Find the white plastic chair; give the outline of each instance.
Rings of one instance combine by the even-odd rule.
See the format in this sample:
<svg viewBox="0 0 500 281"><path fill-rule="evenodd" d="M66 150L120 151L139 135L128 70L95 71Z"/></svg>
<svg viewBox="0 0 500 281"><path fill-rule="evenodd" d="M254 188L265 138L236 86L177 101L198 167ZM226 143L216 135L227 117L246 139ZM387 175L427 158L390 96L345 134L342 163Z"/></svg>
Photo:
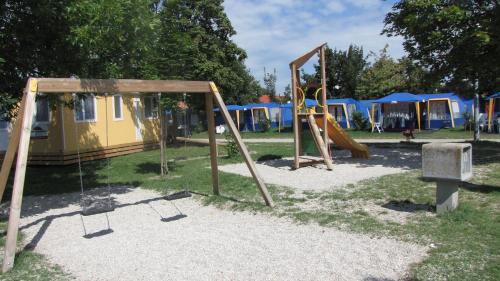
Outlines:
<svg viewBox="0 0 500 281"><path fill-rule="evenodd" d="M372 130L372 134L375 130L379 131L377 132L380 133L384 131L382 125L381 127L381 123L379 122L375 122Z"/></svg>

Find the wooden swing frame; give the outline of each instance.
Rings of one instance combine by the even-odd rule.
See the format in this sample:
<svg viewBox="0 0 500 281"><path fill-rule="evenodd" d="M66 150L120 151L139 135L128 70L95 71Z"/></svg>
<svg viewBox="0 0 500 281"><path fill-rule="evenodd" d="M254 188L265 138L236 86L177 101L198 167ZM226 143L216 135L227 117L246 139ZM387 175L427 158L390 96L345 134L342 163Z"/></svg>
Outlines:
<svg viewBox="0 0 500 281"><path fill-rule="evenodd" d="M30 78L25 87L18 114L0 172L0 201L3 195L16 152L17 156L10 209L2 272L7 272L13 267L16 250L26 170L31 133L32 119L35 106L36 93L54 94L71 93L88 93L101 94L110 93L133 94L158 93L194 93L205 94L205 98L208 126L212 183L213 193L219 195L219 182L217 156L217 147L215 135L215 124L213 108L215 100L230 131L236 142L250 172L267 206L273 207L273 202L265 184L260 176L250 155L229 113L215 84L209 81L152 80L114 79L83 79L61 78Z"/></svg>

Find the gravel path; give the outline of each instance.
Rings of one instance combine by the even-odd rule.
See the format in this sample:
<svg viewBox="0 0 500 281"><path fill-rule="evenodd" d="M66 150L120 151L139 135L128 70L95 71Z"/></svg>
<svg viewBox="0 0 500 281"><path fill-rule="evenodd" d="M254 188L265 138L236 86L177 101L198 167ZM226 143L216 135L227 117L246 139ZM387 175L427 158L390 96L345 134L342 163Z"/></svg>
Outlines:
<svg viewBox="0 0 500 281"><path fill-rule="evenodd" d="M83 237L82 218L78 213L78 193L57 196L27 197L24 204L21 228L26 235L26 241L35 251L43 254L79 280L308 280L396 280L402 277L412 263L421 261L427 253L424 247L385 238L372 238L366 235L359 235L313 225L297 225L285 219L243 212L232 212L201 205L192 198L166 202L155 192L140 189L114 188L114 199L118 209L108 215L112 232L87 239ZM106 228L105 215L83 217L87 233L98 232Z"/></svg>
<svg viewBox="0 0 500 281"><path fill-rule="evenodd" d="M345 150L337 151L333 151L334 157L334 169L329 172L324 164L320 164L295 170L292 169L293 158L289 158L259 162L255 165L266 183L290 187L301 190L330 190L358 182L365 179L391 174L399 173L413 169L417 169L421 167L421 154L418 150L378 148L370 147L370 151L371 155L370 159L355 159L350 157L350 152ZM244 163L232 164L219 167L221 171L237 174L249 177L252 176Z"/></svg>

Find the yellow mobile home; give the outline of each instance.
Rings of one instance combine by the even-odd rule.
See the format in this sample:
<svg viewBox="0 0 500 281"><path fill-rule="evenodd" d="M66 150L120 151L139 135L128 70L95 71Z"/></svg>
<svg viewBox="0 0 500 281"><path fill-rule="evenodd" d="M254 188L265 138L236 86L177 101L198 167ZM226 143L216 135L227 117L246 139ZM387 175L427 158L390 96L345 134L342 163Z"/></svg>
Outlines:
<svg viewBox="0 0 500 281"><path fill-rule="evenodd" d="M105 95L83 94L74 95L66 94L53 100L43 95L37 96L30 143L30 164L47 165L60 165L76 163L78 159L78 151L82 161L115 156L141 151L145 149L157 147L160 137L159 98L157 94L147 95L129 95L113 94Z"/></svg>

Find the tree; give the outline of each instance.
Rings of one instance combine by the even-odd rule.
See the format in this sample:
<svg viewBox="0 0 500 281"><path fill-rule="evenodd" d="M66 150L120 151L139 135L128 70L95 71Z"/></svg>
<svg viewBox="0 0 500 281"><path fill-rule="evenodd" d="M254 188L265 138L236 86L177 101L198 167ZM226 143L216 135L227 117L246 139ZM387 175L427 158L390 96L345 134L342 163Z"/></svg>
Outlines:
<svg viewBox="0 0 500 281"><path fill-rule="evenodd" d="M256 97L260 88L255 80L245 67L244 62L247 56L245 51L237 46L231 39L236 33L224 11L223 0L172 0L163 2L163 7L160 13L161 28L158 65L159 73L162 78L173 79L213 80L219 87L222 95L229 102L242 102L252 96Z"/></svg>
<svg viewBox="0 0 500 281"><path fill-rule="evenodd" d="M157 56L156 49L158 43L157 36L159 23L152 0L84 0L75 2L67 8L70 27L70 34L67 39L78 49L77 55L81 58L82 64L77 75L82 77L93 78L132 78L153 79L158 77L155 60Z"/></svg>
<svg viewBox="0 0 500 281"><path fill-rule="evenodd" d="M402 36L405 40L403 44L411 60L416 60L449 87L459 93L461 89L474 88L479 92L498 90L500 86L500 58L498 54L500 50L500 5L498 1L480 1L432 0L426 1L406 0L397 2L385 18L385 26L382 33L392 36Z"/></svg>
<svg viewBox="0 0 500 281"><path fill-rule="evenodd" d="M283 94L281 100L282 103L285 103L291 100L291 87L289 83L284 89Z"/></svg>
<svg viewBox="0 0 500 281"><path fill-rule="evenodd" d="M8 0L0 4L0 51L5 62L0 65L0 93L11 98L2 98L2 106L8 111L16 105L27 77L69 77L74 75L84 78L155 78L154 59L157 42L155 33L157 27L152 0L88 0L80 1L72 0L60 1L50 0L46 1ZM3 103L8 102L8 107Z"/></svg>
<svg viewBox="0 0 500 281"><path fill-rule="evenodd" d="M77 73L80 63L79 57L74 55L78 48L68 43L67 39L70 32L70 27L66 13L66 6L71 5L76 1L43 1L5 0L0 5L0 53L4 61L0 65L0 94L2 98L2 109L8 112L16 105L28 77L48 76L53 77L62 77Z"/></svg>
<svg viewBox="0 0 500 281"><path fill-rule="evenodd" d="M441 90L444 90L437 79L426 69L416 62L413 61L407 57L404 57L397 61L403 69L404 73L405 81L404 85L401 85L403 90L412 93L428 93L437 92Z"/></svg>
<svg viewBox="0 0 500 281"><path fill-rule="evenodd" d="M275 68L273 73L269 73L265 71L267 70L264 68L264 77L263 79L265 87L265 94L269 95L272 101L275 101L276 93L276 85L277 79L276 70Z"/></svg>
<svg viewBox="0 0 500 281"><path fill-rule="evenodd" d="M343 98L347 97L356 98L356 88L362 73L367 64L366 59L364 55L363 48L355 45L350 45L347 51L337 50L338 49L333 50L327 46L325 50L325 54L327 85L327 96L331 98ZM316 76L318 80L321 76L321 70L319 65L316 65Z"/></svg>
<svg viewBox="0 0 500 281"><path fill-rule="evenodd" d="M360 99L372 99L381 97L393 92L399 91L404 89L407 82L405 78L405 66L391 58L388 53L388 45L386 45L377 55L373 53L369 54L374 57L374 63L365 70L362 75L355 95Z"/></svg>

